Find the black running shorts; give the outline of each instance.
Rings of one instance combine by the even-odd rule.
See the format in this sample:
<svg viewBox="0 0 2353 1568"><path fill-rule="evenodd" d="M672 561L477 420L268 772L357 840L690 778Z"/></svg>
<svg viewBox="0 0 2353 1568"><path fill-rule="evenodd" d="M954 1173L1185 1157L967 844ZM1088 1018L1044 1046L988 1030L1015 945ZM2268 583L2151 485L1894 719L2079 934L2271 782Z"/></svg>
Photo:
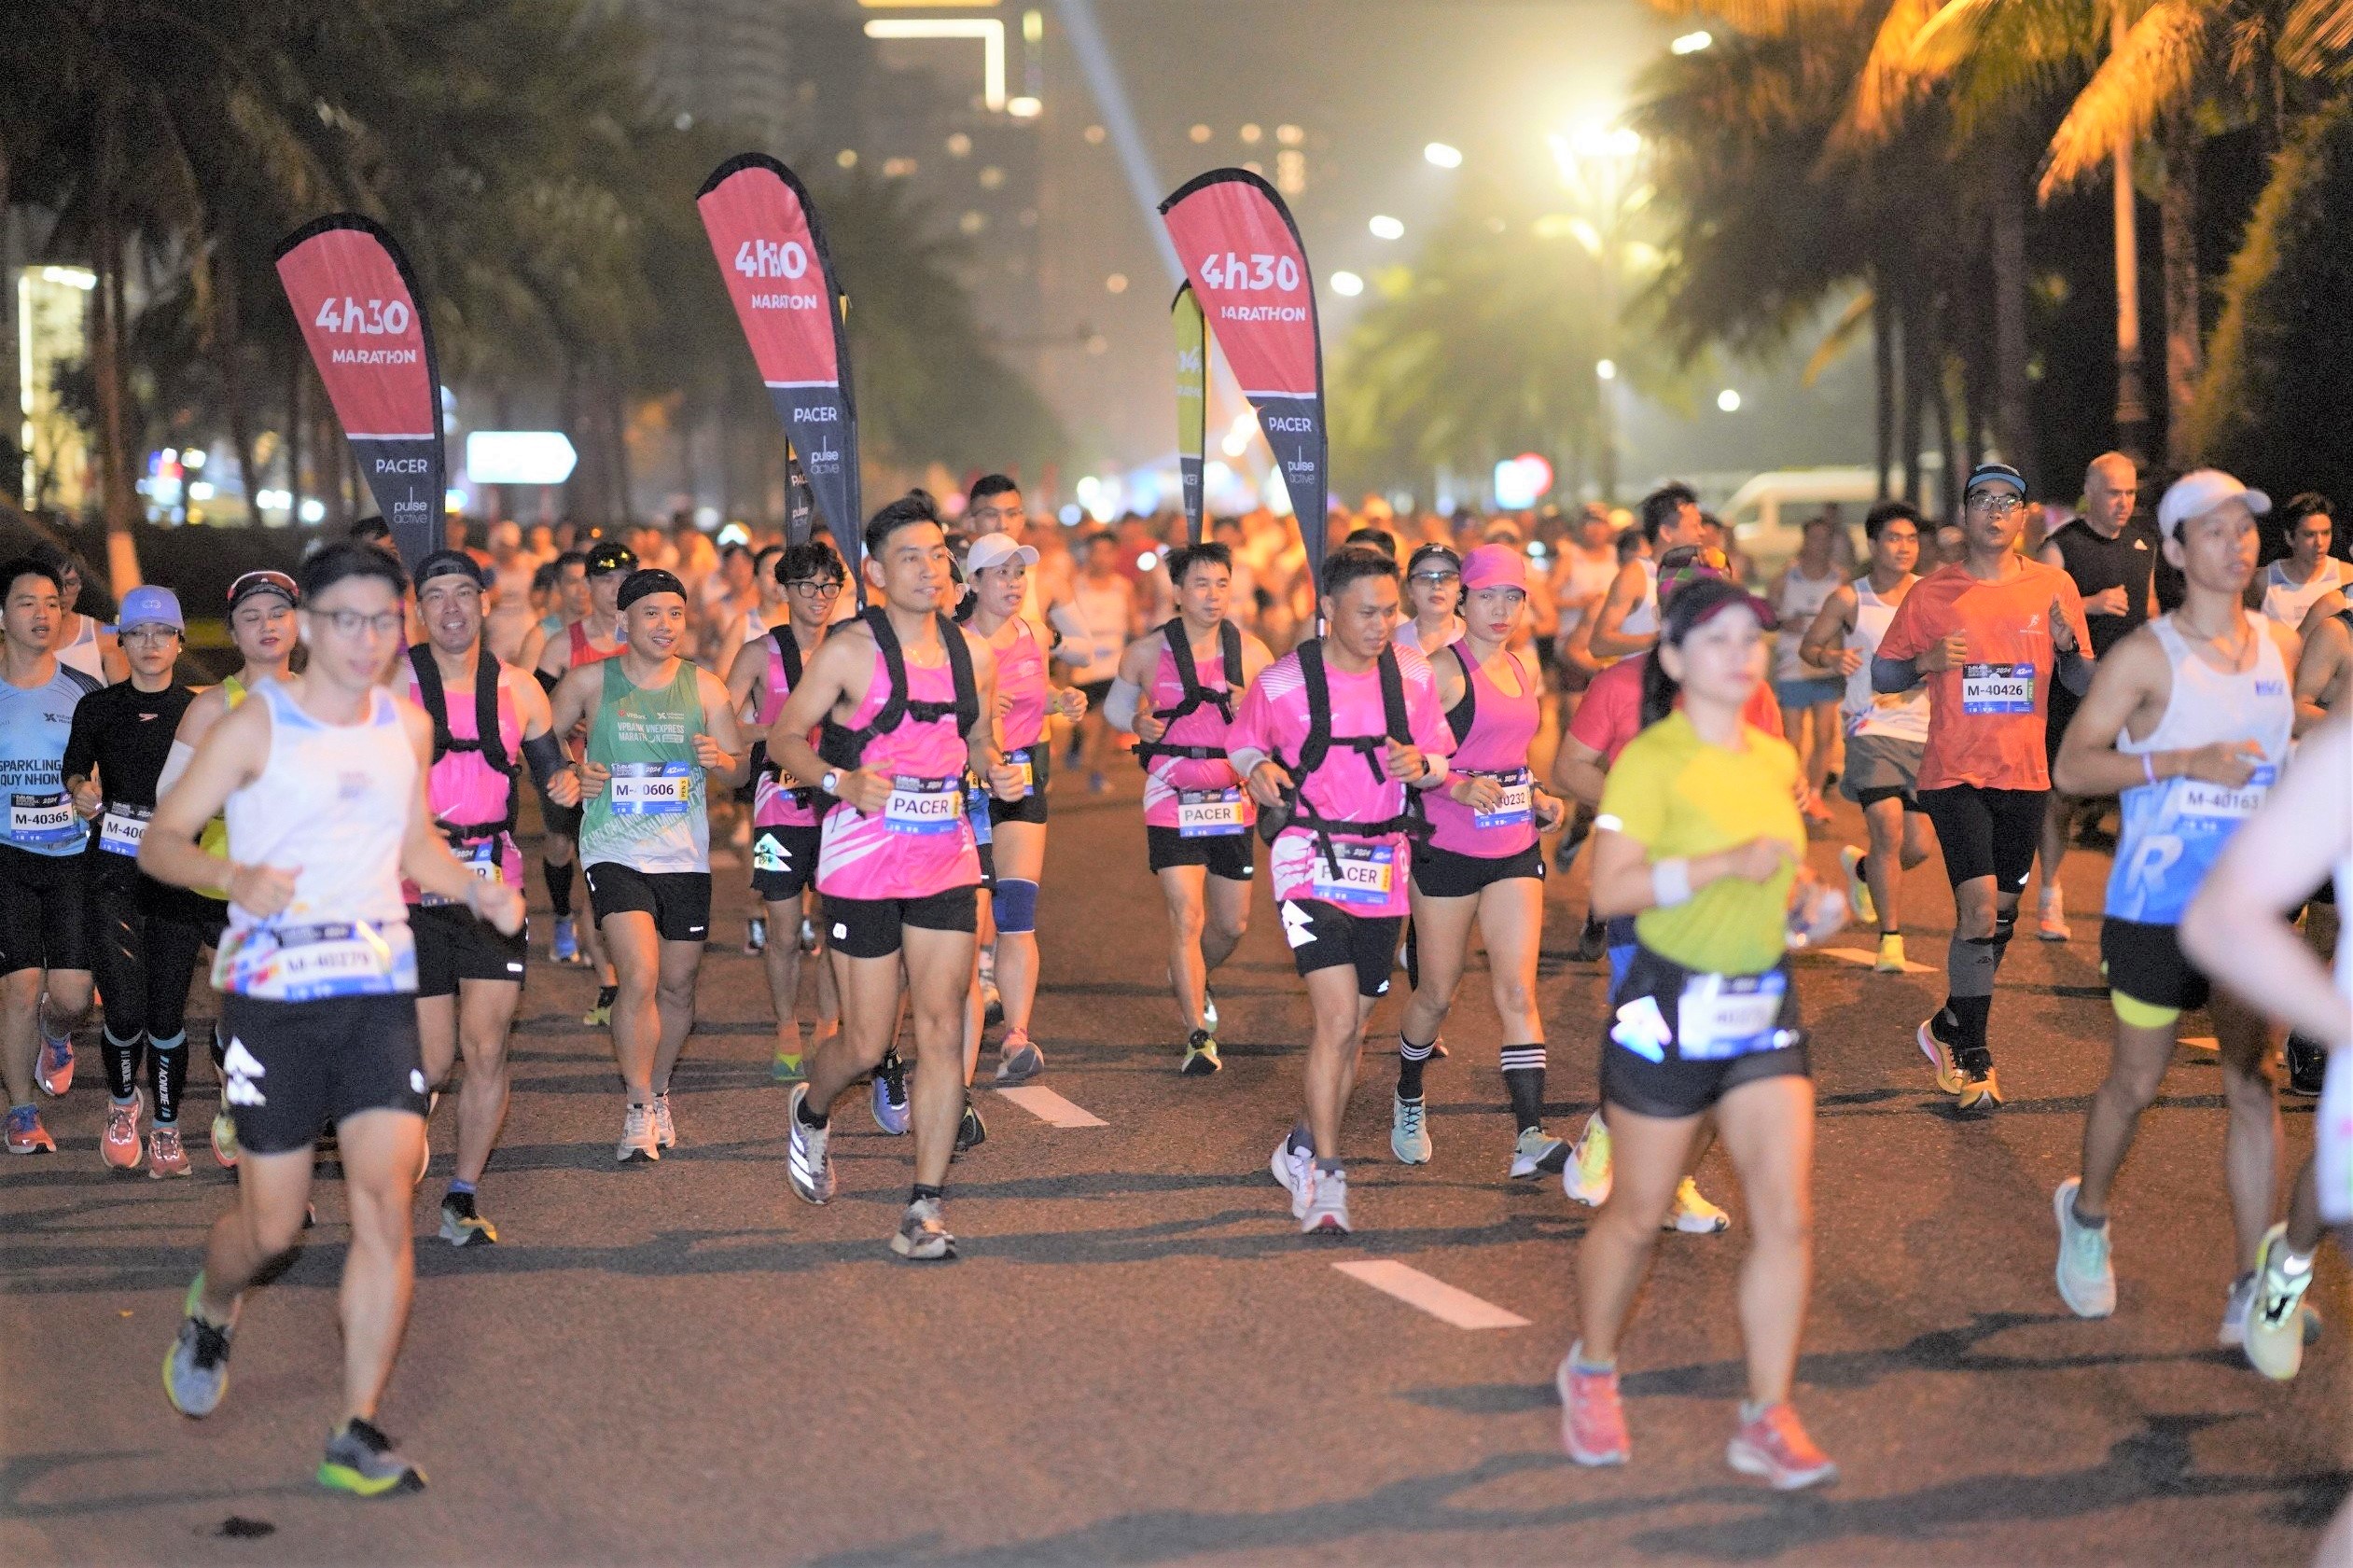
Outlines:
<svg viewBox="0 0 2353 1568"><path fill-rule="evenodd" d="M1416 845L1412 852L1411 873L1414 889L1427 898L1473 897L1494 883L1517 879L1546 880L1547 867L1539 841L1514 854L1490 857L1465 854L1427 845Z"/></svg>
<svg viewBox="0 0 2353 1568"><path fill-rule="evenodd" d="M2182 952L2176 925L2131 922L2109 917L2103 922L2101 936L2102 967L2111 992L2151 1006L2186 1011L2206 1006L2211 993L2208 979Z"/></svg>
<svg viewBox="0 0 2353 1568"><path fill-rule="evenodd" d="M34 968L50 971L88 971L90 967L88 899L89 867L84 852L54 856L31 853L10 844L0 844L0 975Z"/></svg>
<svg viewBox="0 0 2353 1568"><path fill-rule="evenodd" d="M1017 766L1026 761L1030 769L1032 781L1029 792L1019 800L1008 802L990 795L989 814L993 825L1012 822L1045 824L1049 819L1048 796L1051 745L1042 738L1033 745L1006 753L1006 761Z"/></svg>
<svg viewBox="0 0 2353 1568"><path fill-rule="evenodd" d="M224 1062L223 1103L235 1118L239 1142L249 1152L265 1156L308 1149L324 1130L363 1111L387 1109L423 1116L427 1106L414 996L402 992L288 1003L231 994L222 997L221 1029L228 1042Z"/></svg>
<svg viewBox="0 0 2353 1568"><path fill-rule="evenodd" d="M767 903L795 902L814 882L823 831L819 825L801 826L767 826L755 828L752 849L751 888Z"/></svg>
<svg viewBox="0 0 2353 1568"><path fill-rule="evenodd" d="M1950 883L1956 890L1970 881L1990 876L1996 879L1998 892L2014 896L2024 891L2038 850L2048 791L1994 789L1965 784L1918 791L1918 803L1937 832Z"/></svg>
<svg viewBox="0 0 2353 1568"><path fill-rule="evenodd" d="M711 875L705 872L644 873L620 863L601 862L584 867L594 913L600 926L617 913L636 911L652 915L661 940L701 943L706 939L711 900Z"/></svg>
<svg viewBox="0 0 2353 1568"><path fill-rule="evenodd" d="M1676 1119L1698 1116L1741 1084L1780 1075L1811 1075L1794 978L1785 960L1780 971L1787 984L1775 1027L1795 1036L1792 1044L1725 1058L1685 1058L1681 1043L1671 1037L1679 1026L1680 1002L1692 972L1645 947L1636 946L1623 978L1613 991L1611 1014L1604 1031L1600 1076L1601 1096L1605 1103L1642 1116ZM1651 999L1670 1038L1651 1043L1661 1060L1622 1043L1615 1035L1625 1024L1618 1010L1646 996Z"/></svg>
<svg viewBox="0 0 2353 1568"><path fill-rule="evenodd" d="M520 984L524 980L527 928L509 937L460 905L411 906L408 917L416 952L419 997L457 996L462 981L501 981Z"/></svg>
<svg viewBox="0 0 2353 1568"><path fill-rule="evenodd" d="M884 958L900 951L903 928L975 934L978 923L977 886L967 884L913 899L855 899L830 895L825 896L823 918L832 950L849 958Z"/></svg>
<svg viewBox="0 0 2353 1568"><path fill-rule="evenodd" d="M1204 866L1209 875L1241 882L1253 879L1255 834L1247 830L1235 834L1185 838L1176 827L1147 825L1149 866L1154 875L1172 867Z"/></svg>
<svg viewBox="0 0 2353 1568"><path fill-rule="evenodd" d="M1277 906L1284 936L1291 947L1297 973L1302 978L1316 971L1351 964L1356 972L1359 997L1370 999L1387 994L1397 961L1402 916L1361 917L1323 900L1286 899Z"/></svg>

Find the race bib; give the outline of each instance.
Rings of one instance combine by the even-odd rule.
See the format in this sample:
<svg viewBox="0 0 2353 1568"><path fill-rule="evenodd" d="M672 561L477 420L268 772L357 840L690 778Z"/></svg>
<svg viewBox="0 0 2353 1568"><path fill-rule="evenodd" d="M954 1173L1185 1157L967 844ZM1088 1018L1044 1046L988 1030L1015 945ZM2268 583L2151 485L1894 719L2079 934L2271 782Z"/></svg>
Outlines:
<svg viewBox="0 0 2353 1568"><path fill-rule="evenodd" d="M612 763L606 799L613 815L665 815L686 813L690 800L690 783L695 765L688 762Z"/></svg>
<svg viewBox="0 0 2353 1568"><path fill-rule="evenodd" d="M991 815L989 789L974 781L967 786L967 814L974 835L976 845L990 845L993 841L993 824Z"/></svg>
<svg viewBox="0 0 2353 1568"><path fill-rule="evenodd" d="M1333 842L1330 859L1319 851L1314 854L1313 897L1340 905L1384 906L1390 901L1397 853L1395 846Z"/></svg>
<svg viewBox="0 0 2353 1568"><path fill-rule="evenodd" d="M262 999L301 1002L353 995L385 994L414 991L416 979L413 948L406 923L380 928L363 921L289 927L252 926L224 944L216 957L213 975L217 990Z"/></svg>
<svg viewBox="0 0 2353 1568"><path fill-rule="evenodd" d="M887 831L926 837L954 832L966 806L960 780L932 780L903 776L896 777L883 814Z"/></svg>
<svg viewBox="0 0 2353 1568"><path fill-rule="evenodd" d="M2216 821L2235 821L2246 819L2261 805L2276 777L2276 770L2267 765L2256 768L2247 782L2235 788L2193 778L2177 780L2176 806L2179 815Z"/></svg>
<svg viewBox="0 0 2353 1568"><path fill-rule="evenodd" d="M14 794L10 796L8 837L11 843L24 847L47 847L71 843L81 838L86 830L75 814L69 796L62 792L54 794Z"/></svg>
<svg viewBox="0 0 2353 1568"><path fill-rule="evenodd" d="M1005 754L1006 764L1016 769L1019 773L1023 789L1026 793L1034 793L1037 786L1032 751L1027 747Z"/></svg>
<svg viewBox="0 0 2353 1568"><path fill-rule="evenodd" d="M124 804L109 804L102 817L100 845L104 852L130 857L136 856L152 814L152 809Z"/></svg>
<svg viewBox="0 0 2353 1568"><path fill-rule="evenodd" d="M1524 769L1509 774L1485 774L1476 775L1497 779L1502 787L1503 798L1493 812L1473 812L1473 826L1480 829L1507 827L1527 824L1533 821L1533 784L1531 772Z"/></svg>
<svg viewBox="0 0 2353 1568"><path fill-rule="evenodd" d="M1777 970L1755 976L1734 977L1695 973L1687 979L1678 1001L1676 1036L1679 1054L1686 1060L1722 1060L1775 1048L1786 1042L1777 1024L1789 984L1786 974Z"/></svg>
<svg viewBox="0 0 2353 1568"><path fill-rule="evenodd" d="M1220 790L1180 790L1178 794L1178 830L1181 838L1241 835L1248 829L1244 814L1243 793L1239 786Z"/></svg>
<svg viewBox="0 0 2353 1568"><path fill-rule="evenodd" d="M494 838L462 842L452 846L453 856L479 881L493 882L500 881L503 875L500 840ZM423 907L442 907L464 902L424 892L418 901Z"/></svg>
<svg viewBox="0 0 2353 1568"><path fill-rule="evenodd" d="M1962 670L1963 712L1972 715L2027 714L2034 712L2036 673L2033 662L2011 663L1967 663Z"/></svg>

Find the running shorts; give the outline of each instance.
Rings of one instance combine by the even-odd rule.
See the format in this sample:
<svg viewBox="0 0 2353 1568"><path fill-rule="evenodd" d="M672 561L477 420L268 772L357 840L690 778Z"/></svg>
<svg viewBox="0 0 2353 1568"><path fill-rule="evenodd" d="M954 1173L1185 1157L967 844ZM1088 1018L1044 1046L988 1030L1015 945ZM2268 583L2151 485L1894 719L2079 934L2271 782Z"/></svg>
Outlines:
<svg viewBox="0 0 2353 1568"><path fill-rule="evenodd" d="M411 906L408 918L415 948L419 997L446 997L459 994L461 981L505 981L520 985L524 980L527 928L508 937L461 905Z"/></svg>
<svg viewBox="0 0 2353 1568"><path fill-rule="evenodd" d="M2316 1113L2316 1177L2321 1218L2331 1226L2353 1225L2353 1050L2330 1050L2322 1090Z"/></svg>
<svg viewBox="0 0 2353 1568"><path fill-rule="evenodd" d="M2048 790L2004 790L1962 784L1918 792L1917 800L1937 832L1950 883L1956 889L1974 879L1990 876L1997 880L1998 892L2017 895L2024 891L2037 853Z"/></svg>
<svg viewBox="0 0 2353 1568"><path fill-rule="evenodd" d="M1302 978L1320 970L1353 964L1360 998L1371 999L1387 993L1396 963L1403 916L1360 917L1325 900L1286 899L1277 907L1285 937L1292 950L1297 973Z"/></svg>
<svg viewBox="0 0 2353 1568"><path fill-rule="evenodd" d="M94 869L86 887L90 917L89 957L104 1006L104 1022L118 1039L133 1039L143 1032L165 1040L182 1032L190 981L206 937L201 906L205 901L189 892L147 879L120 857L109 855L117 865Z"/></svg>
<svg viewBox="0 0 2353 1568"><path fill-rule="evenodd" d="M1414 889L1427 898L1473 897L1490 885L1510 880L1533 879L1542 882L1548 873L1540 841L1512 854L1490 857L1469 855L1427 845L1416 845L1412 853L1411 873Z"/></svg>
<svg viewBox="0 0 2353 1568"><path fill-rule="evenodd" d="M50 856L0 843L0 975L24 970L87 971L90 968L89 932L89 865L84 853Z"/></svg>
<svg viewBox="0 0 2353 1568"><path fill-rule="evenodd" d="M832 950L849 958L885 958L899 952L905 928L974 934L978 925L977 885L967 884L915 898L854 899L828 894L823 914Z"/></svg>
<svg viewBox="0 0 2353 1568"><path fill-rule="evenodd" d="M1600 1072L1601 1097L1606 1103L1641 1116L1679 1119L1700 1115L1741 1084L1781 1075L1810 1076L1810 1064L1793 974L1786 961L1775 970L1784 984L1774 1036L1788 1043L1726 1057L1686 1057L1680 1039L1682 1003L1688 981L1706 978L1645 947L1636 947L1623 979L1612 992L1612 1020L1604 1036ZM1625 1015L1647 1000L1652 1006L1641 1014L1654 1033L1636 1036L1660 1054L1657 1060L1620 1040L1620 1033L1632 1034L1637 1022Z"/></svg>
<svg viewBox="0 0 2353 1568"><path fill-rule="evenodd" d="M601 862L584 867L593 912L600 925L616 913L636 911L652 915L661 940L701 943L706 939L711 900L710 872L645 873L620 863Z"/></svg>
<svg viewBox="0 0 2353 1568"><path fill-rule="evenodd" d="M1811 708L1842 701L1847 685L1844 679L1836 676L1819 676L1774 681L1773 686L1775 697L1785 714L1796 714Z"/></svg>
<svg viewBox="0 0 2353 1568"><path fill-rule="evenodd" d="M1184 837L1176 827L1147 825L1149 866L1154 875L1172 867L1204 866L1209 875L1237 881L1248 881L1253 878L1255 834L1246 830L1239 834Z"/></svg>
<svg viewBox="0 0 2353 1568"><path fill-rule="evenodd" d="M1839 781L1839 792L1852 802L1867 807L1882 799L1900 798L1907 812L1917 812L1922 810L1916 796L1916 783L1926 742L1868 733L1850 736L1845 740L1845 758Z"/></svg>
<svg viewBox="0 0 2353 1568"><path fill-rule="evenodd" d="M820 850L822 828L820 825L771 826L756 827L752 848L751 887L765 903L784 903L798 900L803 892L813 885Z"/></svg>
<svg viewBox="0 0 2353 1568"><path fill-rule="evenodd" d="M2178 1013L2204 1006L2210 996L2208 979L2182 952L2176 925L2131 922L2110 917L2103 922L2101 936L2102 968L2116 1002L2117 1012L2129 1023L2136 1021L2124 1006L2125 999L2141 1005L2141 1008ZM2154 1019L2148 1027L2159 1026Z"/></svg>
<svg viewBox="0 0 2353 1568"><path fill-rule="evenodd" d="M428 1107L413 996L406 992L337 997L292 1004L230 993L222 998L221 1029L228 1041L224 1062L223 1104L234 1117L240 1144L249 1152L265 1155L307 1151L323 1131L364 1111L388 1109L423 1117Z"/></svg>
<svg viewBox="0 0 2353 1568"><path fill-rule="evenodd" d="M1049 820L1047 786L1049 783L1051 745L1042 738L1034 744L1007 754L1007 761L1018 764L1025 760L1030 768L1032 779L1030 792L1017 801L1008 802L990 795L989 812L992 825L1012 822L1044 824Z"/></svg>
<svg viewBox="0 0 2353 1568"><path fill-rule="evenodd" d="M2047 765L2055 777L2055 760L2067 730L2081 704L2081 700L2054 676L2050 682L2046 708L2044 735Z"/></svg>

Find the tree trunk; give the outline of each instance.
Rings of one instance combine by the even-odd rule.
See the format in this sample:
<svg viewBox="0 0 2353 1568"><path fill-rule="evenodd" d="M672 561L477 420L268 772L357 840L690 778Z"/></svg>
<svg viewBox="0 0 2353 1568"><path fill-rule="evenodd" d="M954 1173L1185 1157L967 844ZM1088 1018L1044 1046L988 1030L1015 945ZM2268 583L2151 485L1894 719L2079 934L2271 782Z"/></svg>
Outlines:
<svg viewBox="0 0 2353 1568"><path fill-rule="evenodd" d="M289 524L299 524L304 490L301 467L304 446L303 375L308 349L299 340L289 350L286 379L285 469Z"/></svg>
<svg viewBox="0 0 2353 1568"><path fill-rule="evenodd" d="M2196 138L2188 110L2167 115L2159 128L2165 169L2161 209L2166 344L2165 358L2167 403L2166 451L2168 465L2177 474L2193 465L2195 455L2185 449L2189 412L2195 397L2202 362L2201 292L2195 234L2197 195Z"/></svg>
<svg viewBox="0 0 2353 1568"><path fill-rule="evenodd" d="M124 374L126 290L123 286L123 244L113 202L111 133L104 133L108 148L102 152L96 236L98 327L95 354L102 430L102 496L106 538L109 590L117 600L142 582L133 531L134 491L131 469L135 461L127 429Z"/></svg>
<svg viewBox="0 0 2353 1568"><path fill-rule="evenodd" d="M1873 294L1871 311L1874 380L1874 420L1876 479L1876 495L1883 500L1890 494L1890 476L1894 437L1896 385L1894 320L1884 278L1874 277L1872 284Z"/></svg>
<svg viewBox="0 0 2353 1568"><path fill-rule="evenodd" d="M1927 378L1929 410L1934 420L1937 449L1941 458L1938 517L1957 519L1962 461L1955 435L1945 355L1939 341Z"/></svg>
<svg viewBox="0 0 2353 1568"><path fill-rule="evenodd" d="M254 437L244 373L244 348L233 267L214 269L210 288L214 304L210 348L222 383L225 412L249 518L258 522L258 508L253 502L260 480L254 464ZM210 256L201 265L213 266Z"/></svg>
<svg viewBox="0 0 2353 1568"><path fill-rule="evenodd" d="M2032 437L2027 371L2026 226L2032 179L2014 137L2003 136L1993 166L1997 182L1993 196L1989 264L1992 290L1993 336L1992 439L2002 459L2026 475L2031 486L2037 472ZM1947 473L1947 489L1956 482L1956 477Z"/></svg>
<svg viewBox="0 0 2353 1568"><path fill-rule="evenodd" d="M2117 449L2139 465L2149 457L2148 410L2144 382L2139 295L2139 257L2137 229L2137 194L2133 175L2133 147L2126 146L2116 148L2112 160L2112 210L2116 308L2116 358L2118 373L2115 415ZM2122 45L2130 25L2125 6L2111 7L2111 52Z"/></svg>
<svg viewBox="0 0 2353 1568"><path fill-rule="evenodd" d="M1897 409L1899 454L1903 474L1902 497L1915 507L1923 506L1925 497L1924 477L1920 469L1921 415L1927 394L1925 369L1929 357L1916 294L1906 284L1898 297L1897 309L1901 343L1900 395Z"/></svg>
<svg viewBox="0 0 2353 1568"><path fill-rule="evenodd" d="M608 363L606 368L606 418L608 422L616 517L625 520L634 518L634 479L627 443L628 422L625 397L617 368Z"/></svg>
<svg viewBox="0 0 2353 1568"><path fill-rule="evenodd" d="M325 506L324 523L334 538L346 536L355 516L347 479L344 446L330 409L322 409L315 415L313 429L317 455L314 462Z"/></svg>

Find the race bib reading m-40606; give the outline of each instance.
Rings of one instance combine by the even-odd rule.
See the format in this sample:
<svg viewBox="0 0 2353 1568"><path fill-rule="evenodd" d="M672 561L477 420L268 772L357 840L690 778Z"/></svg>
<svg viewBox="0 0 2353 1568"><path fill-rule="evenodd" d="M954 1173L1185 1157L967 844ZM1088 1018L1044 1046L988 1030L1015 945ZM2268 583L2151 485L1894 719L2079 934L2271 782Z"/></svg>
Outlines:
<svg viewBox="0 0 2353 1568"><path fill-rule="evenodd" d="M690 798L690 776L695 765L685 762L622 762L612 764L608 790L608 807L614 815L681 814L688 810Z"/></svg>

